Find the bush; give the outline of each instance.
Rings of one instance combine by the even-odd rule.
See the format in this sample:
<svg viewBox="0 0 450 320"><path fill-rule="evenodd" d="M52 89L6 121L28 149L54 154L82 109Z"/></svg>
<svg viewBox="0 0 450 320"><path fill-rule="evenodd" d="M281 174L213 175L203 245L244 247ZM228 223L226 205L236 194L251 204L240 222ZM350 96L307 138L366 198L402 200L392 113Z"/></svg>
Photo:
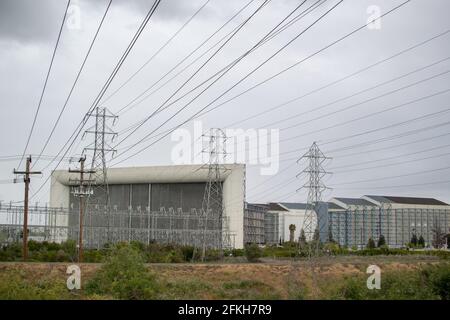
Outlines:
<svg viewBox="0 0 450 320"><path fill-rule="evenodd" d="M376 246L374 241L371 237L368 241L367 245L367 249L374 249Z"/></svg>
<svg viewBox="0 0 450 320"><path fill-rule="evenodd" d="M380 236L378 240L377 247L382 247L386 245L386 241L384 235L380 235Z"/></svg>
<svg viewBox="0 0 450 320"><path fill-rule="evenodd" d="M245 250L243 249L232 249L231 252L232 256L235 257L241 257L245 255Z"/></svg>
<svg viewBox="0 0 450 320"><path fill-rule="evenodd" d="M86 292L89 294L103 294L110 295L116 298L133 300L142 299L153 299L156 295L158 286L155 276L147 270L144 264L145 260L143 255L134 245L120 244L113 248L105 263L92 279L86 285Z"/></svg>
<svg viewBox="0 0 450 320"><path fill-rule="evenodd" d="M262 252L258 245L254 244L249 244L245 246L245 255L248 261L251 262L258 262L260 257L262 256Z"/></svg>
<svg viewBox="0 0 450 320"><path fill-rule="evenodd" d="M328 253L332 255L336 255L340 253L341 253L341 249L339 245L337 243L331 242L329 242L325 244L323 250Z"/></svg>
<svg viewBox="0 0 450 320"><path fill-rule="evenodd" d="M439 295L442 300L450 300L450 265L444 264L445 265L433 266L428 268L422 271L427 281L433 292L437 295Z"/></svg>
<svg viewBox="0 0 450 320"><path fill-rule="evenodd" d="M368 289L366 283L368 277L362 276L354 276L346 278L343 284L340 285L335 296L331 297L335 299L362 300L415 300L436 299L440 297L433 292L432 288L428 285L424 285L424 278L421 274L415 270L413 271L399 271L382 273L381 278L381 290L374 289L372 290Z"/></svg>
<svg viewBox="0 0 450 320"><path fill-rule="evenodd" d="M29 280L25 278L25 273L18 271L8 271L0 273L0 300L49 300L68 299L73 296L67 290L65 282L55 278L47 277Z"/></svg>

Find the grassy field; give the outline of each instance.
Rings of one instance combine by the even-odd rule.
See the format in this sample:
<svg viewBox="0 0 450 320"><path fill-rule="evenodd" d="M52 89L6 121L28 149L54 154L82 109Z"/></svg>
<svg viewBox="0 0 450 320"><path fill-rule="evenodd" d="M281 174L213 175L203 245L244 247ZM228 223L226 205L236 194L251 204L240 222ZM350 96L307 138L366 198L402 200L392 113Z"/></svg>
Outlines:
<svg viewBox="0 0 450 320"><path fill-rule="evenodd" d="M82 278L82 290L71 292L66 289L66 270L69 263L30 263L10 262L0 263L0 299L448 299L450 287L450 264L438 257L417 255L405 256L342 256L318 258L313 269L306 260L294 261L288 260L284 261L265 259L260 263L215 263L201 264L191 263L169 264L144 264L137 260L138 256L130 256L128 252L122 252L122 256L103 264L81 264ZM366 286L366 267L375 263L382 269L381 290L368 290Z"/></svg>

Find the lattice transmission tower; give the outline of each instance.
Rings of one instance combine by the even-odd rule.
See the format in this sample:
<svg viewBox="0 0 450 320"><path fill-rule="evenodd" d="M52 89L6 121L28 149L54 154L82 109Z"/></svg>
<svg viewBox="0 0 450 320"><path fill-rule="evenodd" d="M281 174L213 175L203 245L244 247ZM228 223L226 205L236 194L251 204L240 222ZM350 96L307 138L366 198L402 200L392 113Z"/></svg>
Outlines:
<svg viewBox="0 0 450 320"><path fill-rule="evenodd" d="M93 135L94 139L91 144L84 148L83 154L90 153L92 158L89 177L90 185L89 195L86 201L86 212L91 220L94 212L102 212L105 214L101 219L101 224L103 227L97 235L89 235L92 241L94 236L100 237L103 241L96 241L99 243L106 241L111 242L111 234L110 230L112 223L110 213L110 198L107 174L107 157L109 154L113 155L116 151L109 145L117 137L117 133L112 130L108 123L112 122L111 126L114 126L118 116L115 115L106 108L101 108L97 107L94 113L88 113L85 117L94 118L94 125L85 131L83 137L87 135ZM92 220L89 222L92 224Z"/></svg>
<svg viewBox="0 0 450 320"><path fill-rule="evenodd" d="M211 128L209 134L201 136L208 139L208 145L207 150L202 150L203 153L208 153L208 163L202 167L208 169L208 173L202 205L202 213L204 216L202 239L202 251L201 260L204 261L207 245L210 244L219 248L223 255L223 248L229 248L231 244L229 229L229 222L224 212L223 195L223 178L225 173L229 170L225 166L226 154L226 142L227 138L223 130L218 128ZM218 226L211 225L211 222L217 221L222 225Z"/></svg>
<svg viewBox="0 0 450 320"><path fill-rule="evenodd" d="M320 236L323 231L321 229L323 225L320 220L320 216L317 211L319 206L322 201L322 195L325 190L329 189L325 184L323 180L326 175L331 174L323 168L324 161L331 159L323 154L315 141L307 152L301 158L297 160L297 164L302 160L306 160L308 166L298 175L303 174L307 174L307 182L299 189L307 189L308 191L306 210L302 228L308 241L313 242L308 247L309 258L311 258L318 255Z"/></svg>

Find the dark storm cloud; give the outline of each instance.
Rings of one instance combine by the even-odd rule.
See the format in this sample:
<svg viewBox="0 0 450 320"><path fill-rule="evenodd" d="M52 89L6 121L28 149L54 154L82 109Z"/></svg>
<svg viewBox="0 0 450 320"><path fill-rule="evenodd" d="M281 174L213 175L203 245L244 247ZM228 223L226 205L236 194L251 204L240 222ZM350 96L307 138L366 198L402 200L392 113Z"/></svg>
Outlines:
<svg viewBox="0 0 450 320"><path fill-rule="evenodd" d="M56 26L63 16L66 4L66 1L46 0L41 1L27 0L2 0L0 3L0 39L5 41L15 41L27 43L32 42L47 42L55 38L57 30Z"/></svg>

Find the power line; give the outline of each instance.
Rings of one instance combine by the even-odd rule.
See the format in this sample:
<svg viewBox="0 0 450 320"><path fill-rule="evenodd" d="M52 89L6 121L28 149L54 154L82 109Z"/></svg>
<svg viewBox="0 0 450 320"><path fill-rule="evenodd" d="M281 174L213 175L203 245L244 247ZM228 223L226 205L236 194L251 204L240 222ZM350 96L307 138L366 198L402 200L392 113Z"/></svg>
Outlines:
<svg viewBox="0 0 450 320"><path fill-rule="evenodd" d="M149 120L160 110L189 82L213 59L238 32L268 3L268 0L265 0L232 34L204 63L180 86L153 112L148 116L135 128L118 143L117 143L115 147L119 146L124 141L125 141L132 135Z"/></svg>
<svg viewBox="0 0 450 320"><path fill-rule="evenodd" d="M266 83L297 66L310 59L320 53L324 51L349 37L361 30L365 28L370 24L378 20L395 11L412 0L408 0L404 2L388 11L379 17L352 31L344 36L336 40L324 47L295 63L285 68L271 76L260 82L252 86L238 94L202 113L198 116L202 116L228 103L245 94Z"/></svg>
<svg viewBox="0 0 450 320"><path fill-rule="evenodd" d="M311 24L293 38L268 58L266 59L249 73L228 89L204 107L194 114L195 117L197 115L215 102L242 82L268 62L296 40L308 30L318 22L323 19L326 15L336 8L344 0L340 0ZM159 141L167 135L167 134L156 141L150 145L145 147L137 152L126 158L115 164L120 163L142 152L155 143ZM189 103L180 109L166 121L163 125L169 121L186 107L190 104ZM155 130L147 135L142 139L133 145L138 144L155 131ZM203 91L200 94L205 91L213 84L221 78L219 77L209 86ZM187 120L183 123L190 121L192 117ZM156 130L160 128L160 125ZM193 101L192 99L190 103Z"/></svg>
<svg viewBox="0 0 450 320"><path fill-rule="evenodd" d="M447 93L450 91L450 88L449 88L419 98L410 100L404 103L398 104L382 110L364 115L350 120L345 121L326 127L325 127L305 133L280 140L280 142L288 141L294 139L316 133L331 129L365 119L391 111L396 110L409 105ZM355 104L339 110L329 114L336 114L340 112L346 111L369 101L375 100L386 95L382 95L371 99L369 99L361 103ZM446 71L446 72L430 78L426 79L426 81L437 78L437 77L450 72L450 70ZM404 87L392 92L398 92L406 87ZM315 121L324 117L321 116L314 119ZM407 86L408 88L412 86ZM419 82L423 83L424 81ZM391 94L391 92L387 94Z"/></svg>
<svg viewBox="0 0 450 320"><path fill-rule="evenodd" d="M146 89L133 99L126 105L119 110L119 112L126 109L122 114L137 106L154 94L186 70L235 31L240 26L238 26L232 30L199 56L177 73L143 98L137 102L136 101L163 79L161 78L155 83ZM256 46L250 50L251 52L256 50L301 19L305 16L328 0L318 0L307 9L297 15L284 25L268 36ZM205 80L166 106L163 110L177 102L200 87L226 70L234 63L240 59L240 56ZM164 77L174 69L174 68L163 76ZM132 126L136 126L140 124L139 122Z"/></svg>
<svg viewBox="0 0 450 320"><path fill-rule="evenodd" d="M403 137L434 129L445 126L450 124L450 121L446 121L441 123L436 124L426 127L412 130L392 136L375 139L373 140L355 144L348 146L330 150L325 151L328 153L331 153L344 150L347 150L378 143ZM421 121L425 119L441 115L450 111L450 109L444 109L444 110L427 114L414 118L404 121L399 122L386 126L368 130L364 132L359 133L358 136L364 135L384 130L393 128L394 127L401 126L412 123L417 121ZM292 153L296 153L296 152L308 149L304 147L280 153L280 155ZM349 139L354 137L356 135L349 135L333 140L333 142Z"/></svg>
<svg viewBox="0 0 450 320"><path fill-rule="evenodd" d="M421 158L398 162L369 167L359 168L354 168L347 170L343 170L335 172L334 173L336 174L352 172L369 170L381 168L385 168L387 167L401 165L425 160L434 159L450 155L450 152L446 152L448 153L443 153L431 156ZM397 158L403 158L401 157L394 157Z"/></svg>
<svg viewBox="0 0 450 320"><path fill-rule="evenodd" d="M429 137L404 143L393 145L395 146L390 146L374 149L364 151L364 153L378 152L379 151L397 148L404 146L418 143L426 141L432 140L446 136L450 135L450 132L446 132L448 133L445 133ZM339 159L346 157L361 155L361 152L355 152L351 153L342 155L334 156L334 159L338 158Z"/></svg>
<svg viewBox="0 0 450 320"><path fill-rule="evenodd" d="M417 175L428 173L437 172L446 170L450 169L450 167L445 167L441 168L435 169L420 171L406 174L391 176L378 178L372 179L359 180L346 182L334 184L333 186L338 186L351 184L362 183L377 181L384 180L399 178L407 177Z"/></svg>
<svg viewBox="0 0 450 320"><path fill-rule="evenodd" d="M416 134L427 131L432 130L446 126L450 124L450 121L447 121L417 129L410 130L399 134L388 137L386 137L375 139L361 143L354 144L349 146L342 147L327 151L331 153L358 148L364 146L381 143L386 141L393 140ZM418 120L422 120L429 115L424 116L419 119L411 119L414 121ZM403 126L403 122L398 124ZM434 113L433 116L438 113Z"/></svg>
<svg viewBox="0 0 450 320"><path fill-rule="evenodd" d="M421 118L422 117L420 117L398 123L375 129L369 130L362 132L346 136L338 139L328 140L326 142L322 143L324 145L334 143L340 141L346 140L361 136L367 134L373 133L382 130L391 128L399 125L403 125L417 120ZM445 125L449 123L450 122L444 122Z"/></svg>
<svg viewBox="0 0 450 320"><path fill-rule="evenodd" d="M359 162L355 164L351 164L339 166L331 168L331 170L352 167L364 164L373 163L394 159L408 157L406 156L414 155L426 152L437 150L448 147L450 147L450 143L445 145L441 145L436 147L429 148L422 150L416 151L412 153L402 154L397 156L387 157L387 158L368 160L370 161Z"/></svg>
<svg viewBox="0 0 450 320"><path fill-rule="evenodd" d="M57 39L53 52L51 60L46 76L43 88L41 92L40 98L37 106L32 124L27 140L21 159L19 163L18 167L20 167L22 163L24 158L31 139L40 109L43 98L47 85L49 77L53 64L56 53L58 47L62 32L67 13L68 8L70 4L70 0L68 0L62 21L59 31Z"/></svg>
<svg viewBox="0 0 450 320"><path fill-rule="evenodd" d="M450 59L450 56L432 63L401 75L379 83L378 84L359 91L350 95L345 96L314 108L290 116L280 120L275 121L265 125L266 126L272 126L276 124L288 121L310 113L318 111L340 102L344 101L362 94L375 89L379 88L387 84L394 82L431 67L439 64ZM365 100L357 104L354 104L350 107L342 109L344 111L367 102L371 102L372 101L411 87L436 78L446 74L450 72L450 70L440 73L436 75L413 83L377 96L373 98ZM321 119L340 112L342 111L338 110L322 116L291 125L280 129L281 130L287 130L312 121Z"/></svg>
<svg viewBox="0 0 450 320"><path fill-rule="evenodd" d="M286 118L265 124L263 127L272 126L279 123L291 120L300 116L323 109L336 103L343 101L387 84L428 68L436 65L444 61L447 61L450 57L447 57L427 65L388 80L380 83L376 85L338 99L303 112L292 115ZM303 121L281 128L280 131L297 127L303 124L308 124L314 121L322 119L338 113L343 112L384 97L400 91L431 80L444 75L448 74L450 70L448 70L440 73L390 91L337 110ZM400 108L404 106L413 103L408 101L408 103L399 105L383 110L355 119L344 122L327 127L318 129L313 131L281 140L280 142L287 141L303 136L327 130L359 120ZM412 101L416 102L435 96L433 93L432 95L421 98L417 100ZM437 95L446 93L448 90L442 92L438 92Z"/></svg>
<svg viewBox="0 0 450 320"><path fill-rule="evenodd" d="M254 115L227 125L226 127L233 126L247 121L276 110L285 106L291 103L295 102L313 94L321 91L351 78L364 72L377 66L393 59L428 43L443 36L449 34L450 30L446 30L446 31L438 34L432 37L427 39L407 48L396 53L386 58L380 60L356 71L348 75L333 81L325 85L308 92L304 94L277 105L266 110L258 113Z"/></svg>
<svg viewBox="0 0 450 320"><path fill-rule="evenodd" d="M62 151L69 145L64 155L65 156L73 145L76 139L81 132L89 117L95 109L111 83L114 78L120 69L124 61L125 61L148 22L156 10L161 0L155 0L152 6L149 10L135 34L110 75L106 81L86 114L83 118L79 123L72 134L60 150L57 155L58 157ZM51 164L50 162L44 169L48 168ZM59 162L57 166L59 166Z"/></svg>
<svg viewBox="0 0 450 320"><path fill-rule="evenodd" d="M33 167L38 162L49 143L56 129L71 97L75 87L82 72L84 68L86 62L88 58L102 26L106 16L108 12L112 2L112 0L110 0L102 17L98 27L83 61L79 70L72 86L68 95L55 123L54 124L52 129L40 153L35 161Z"/></svg>
<svg viewBox="0 0 450 320"><path fill-rule="evenodd" d="M312 134L334 128L351 123L390 111L398 109L411 104L415 103L449 92L450 88L448 89L414 99L404 103L392 106L388 108L372 113L349 120L344 121L333 125L304 133L290 137L286 138L276 142L276 143L283 142L306 136ZM347 110L353 108L369 101L372 101L385 96L412 86L435 78L442 75L450 72L450 70L444 72L439 74L419 81L409 85L403 87L378 96L371 98L359 103L354 104L338 110L332 113L333 114ZM445 109L440 111L428 114L415 119L407 120L406 123L434 116L438 114L448 113L450 109ZM311 120L307 121L308 122L320 119L331 114L327 114L318 117ZM305 148L298 149L292 150L285 153L290 153L302 150ZM399 124L395 124L395 126Z"/></svg>
<svg viewBox="0 0 450 320"><path fill-rule="evenodd" d="M103 86L87 113L87 115L91 114L98 104L101 98L105 93L114 78L122 65L128 56L134 45L138 39L148 22L153 15L162 0L155 0L152 5L132 39L109 77ZM58 157L62 151L67 147L66 151L64 152L63 157L65 157L74 144L74 143L81 132L88 118L86 115L79 124L75 130L64 145L60 150L57 155ZM49 175L42 185L41 184L37 191L33 193L32 198L42 189L45 184L50 179L51 175ZM59 161L56 166L55 170L60 165L61 161ZM57 158L55 157L46 168Z"/></svg>
<svg viewBox="0 0 450 320"><path fill-rule="evenodd" d="M143 64L125 81L115 90L108 96L103 100L102 105L111 98L125 86L138 74L159 54L171 43L173 39L175 39L178 35L206 6L211 0L204 1L204 3L173 35Z"/></svg>
<svg viewBox="0 0 450 320"><path fill-rule="evenodd" d="M224 68L220 71L201 84L200 85L204 84L210 79L214 78L217 74L229 67L229 69L227 70L207 88L196 97L187 104L183 109L204 92L213 84L216 82L237 63L243 58L250 53L272 38L278 33L285 29L291 25L296 21L302 18L307 14L311 12L322 4L328 0L319 0L303 11L279 29L278 28L294 13L307 1L304 1L301 3L292 11L279 23L270 31L255 45L249 50ZM187 174L186 176L191 175L198 170L193 170L192 172ZM125 147L127 150L132 148L134 146ZM150 135L162 126L162 125L149 134ZM175 100L165 108L176 102ZM148 138L144 137L143 141L146 141ZM133 124L130 128L135 126ZM194 89L189 92L191 92L196 89Z"/></svg>
<svg viewBox="0 0 450 320"><path fill-rule="evenodd" d="M393 8L379 17L352 31L332 42L326 46L318 50L306 57L260 82L223 102L206 111L196 114L180 124L169 129L150 138L161 136L165 137L166 136L186 123L194 119L204 115L230 102L235 99L268 82L291 69L301 64L315 56L349 37L376 21L397 10L412 0L408 0ZM404 53L414 49L431 41L449 33L450 29L444 32L424 41L397 53L394 55L379 61L350 75L347 76L316 90L315 92L319 91L325 88L349 78L373 67L396 57ZM147 148L151 146L162 139L157 139L154 143L150 144ZM308 95L314 93L313 91L307 94Z"/></svg>
<svg viewBox="0 0 450 320"><path fill-rule="evenodd" d="M305 10L300 13L290 21L266 37L251 49L250 48L249 53L254 51L292 25L327 1L328 0L319 0ZM236 28L222 38L200 56L159 87L146 96L140 101L134 104L131 104L134 102L157 83L161 80L161 78L150 87L145 90L130 102L118 111L119 112L128 107L122 114L141 103L150 96L156 92L177 76L183 72L196 61L216 46L238 28ZM166 109L197 89L221 73L225 71L241 59L245 54L239 57L217 72L178 98L167 105L161 110L159 112ZM146 120L144 119L133 124L121 131L120 134L127 132L143 124ZM156 137L163 134L163 133L171 131L171 129L152 136ZM174 69L174 68L164 75L163 78ZM151 137L145 139L142 141L148 141ZM129 149L128 145L125 149Z"/></svg>
<svg viewBox="0 0 450 320"><path fill-rule="evenodd" d="M133 108L139 104L132 104L155 86L192 56L196 52L208 42L217 34L239 15L252 3L256 0L251 0L242 7L231 17L223 24L210 35L199 45L187 55L182 59L163 75L155 82L134 98L128 103L117 111L120 116L129 111ZM205 55L235 31L239 26L233 29L208 49L169 79L139 102L140 103L149 96L156 92L183 72ZM130 128L136 127L141 122L137 122L129 127ZM126 128L124 131L128 131Z"/></svg>
<svg viewBox="0 0 450 320"><path fill-rule="evenodd" d="M434 185L445 184L450 183L450 180L440 180L442 181L426 182L427 183L409 184L400 185L377 187L368 187L371 189L381 189L400 188L414 187L423 186ZM355 187L351 188L339 188L342 189L351 189L349 190L356 189L361 189L361 187Z"/></svg>

